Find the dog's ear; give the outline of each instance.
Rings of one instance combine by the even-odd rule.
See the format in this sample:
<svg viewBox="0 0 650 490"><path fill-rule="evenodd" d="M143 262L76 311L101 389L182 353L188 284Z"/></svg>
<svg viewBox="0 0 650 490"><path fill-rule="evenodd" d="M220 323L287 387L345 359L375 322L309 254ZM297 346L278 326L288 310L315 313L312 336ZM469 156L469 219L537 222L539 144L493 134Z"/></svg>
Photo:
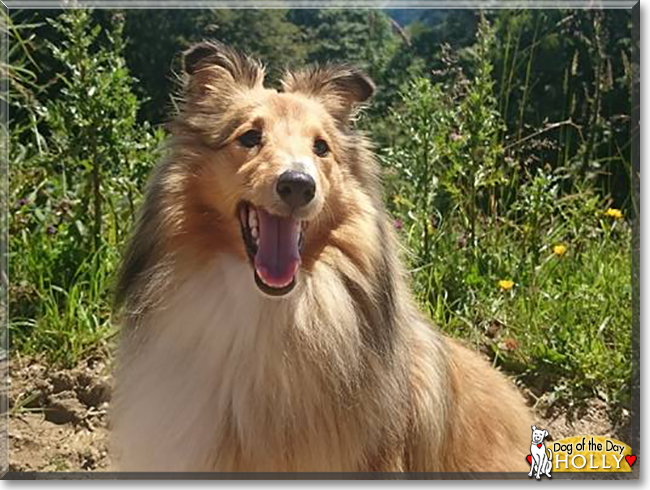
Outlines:
<svg viewBox="0 0 650 490"><path fill-rule="evenodd" d="M212 86L220 84L235 84L249 88L254 88L263 84L264 76L264 68L259 62L250 57L246 56L223 44L215 41L203 41L187 49L182 55L182 65L190 85L203 86Z"/></svg>
<svg viewBox="0 0 650 490"><path fill-rule="evenodd" d="M547 430L544 430L544 436L545 438L548 437L549 434Z"/></svg>
<svg viewBox="0 0 650 490"><path fill-rule="evenodd" d="M533 431L537 430L536 426L534 425L531 426Z"/></svg>
<svg viewBox="0 0 650 490"><path fill-rule="evenodd" d="M348 65L339 65L327 64L320 66L314 67L299 71L286 73L281 83L285 92L298 92L319 99L331 115L344 124L348 122L375 92L375 86L373 82L364 72Z"/></svg>
<svg viewBox="0 0 650 490"><path fill-rule="evenodd" d="M202 42L192 46L182 53L183 71L192 76L202 63L205 63L210 57L218 52L218 48L214 43L206 42Z"/></svg>

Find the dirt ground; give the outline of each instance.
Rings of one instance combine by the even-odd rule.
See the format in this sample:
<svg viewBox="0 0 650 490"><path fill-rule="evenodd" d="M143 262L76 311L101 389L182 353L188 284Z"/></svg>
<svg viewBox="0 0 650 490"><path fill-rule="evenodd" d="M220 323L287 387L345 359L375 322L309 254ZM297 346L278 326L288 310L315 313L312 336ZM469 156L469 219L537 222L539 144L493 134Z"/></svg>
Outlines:
<svg viewBox="0 0 650 490"><path fill-rule="evenodd" d="M110 471L110 456L108 448L108 412L110 404L111 388L110 366L104 358L89 358L74 369L52 370L39 360L14 357L11 362L10 375L4 406L8 406L9 416L9 471ZM628 443L629 416L617 424L612 424L608 416L607 403L594 398L581 409L572 411L559 407L547 407L535 410L536 426L548 429L550 441L574 435L597 435L616 438ZM530 394L523 393L531 401Z"/></svg>
<svg viewBox="0 0 650 490"><path fill-rule="evenodd" d="M107 414L110 402L111 386L110 368L104 359L90 358L74 369L62 370L52 370L39 360L14 358L10 363L8 388L6 393L9 416L8 432L9 446L9 471L88 471L107 470L109 464Z"/></svg>

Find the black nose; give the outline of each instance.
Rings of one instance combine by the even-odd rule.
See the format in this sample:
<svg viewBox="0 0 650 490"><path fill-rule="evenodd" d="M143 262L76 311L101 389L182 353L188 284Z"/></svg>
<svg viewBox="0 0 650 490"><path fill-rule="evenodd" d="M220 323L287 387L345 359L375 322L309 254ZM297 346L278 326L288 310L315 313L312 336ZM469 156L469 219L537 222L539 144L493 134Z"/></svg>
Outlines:
<svg viewBox="0 0 650 490"><path fill-rule="evenodd" d="M309 175L305 173L296 171L286 171L279 176L276 187L277 192L284 202L288 204L293 210L307 205L315 196L316 186L314 179Z"/></svg>

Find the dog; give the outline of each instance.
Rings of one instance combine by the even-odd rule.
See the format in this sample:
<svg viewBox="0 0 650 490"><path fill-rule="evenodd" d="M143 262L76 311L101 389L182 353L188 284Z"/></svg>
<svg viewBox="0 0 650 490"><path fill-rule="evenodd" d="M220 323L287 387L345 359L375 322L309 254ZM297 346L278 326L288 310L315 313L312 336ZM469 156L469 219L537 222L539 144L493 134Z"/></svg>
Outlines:
<svg viewBox="0 0 650 490"><path fill-rule="evenodd" d="M548 435L548 431L537 429L535 425L532 425L532 440L530 448L532 458L530 471L528 474L529 478L532 477L534 471L536 468L536 479L539 480L542 473L546 475L548 478L552 478L551 474L552 466L552 454L551 450L546 448L543 441Z"/></svg>
<svg viewBox="0 0 650 490"><path fill-rule="evenodd" d="M399 256L395 232L383 203L379 166L368 139L353 127L355 116L368 102L376 89L369 76L352 66L329 64L286 73L277 89L264 86L264 67L257 61L217 42L205 41L184 52L181 96L177 115L171 120L167 155L154 170L131 241L124 254L116 290L122 325L111 426L114 459L120 471L214 471L405 472L524 471L530 414L519 393L506 378L475 353L437 331L415 306Z"/></svg>

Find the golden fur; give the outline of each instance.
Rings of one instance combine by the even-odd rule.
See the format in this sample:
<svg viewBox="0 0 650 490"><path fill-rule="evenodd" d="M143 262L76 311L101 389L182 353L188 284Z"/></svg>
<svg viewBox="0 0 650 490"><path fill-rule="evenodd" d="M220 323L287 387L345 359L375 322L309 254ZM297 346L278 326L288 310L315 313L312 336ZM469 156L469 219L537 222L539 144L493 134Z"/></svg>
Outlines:
<svg viewBox="0 0 650 490"><path fill-rule="evenodd" d="M135 232L124 259L116 296L125 316L112 423L117 466L125 471L526 471L531 418L520 396L505 378L473 352L435 331L413 304L397 254L396 240L382 202L379 169L367 140L351 127L351 120L375 88L363 73L347 66L326 66L285 75L281 92L263 87L264 70L257 62L217 43L201 43L185 53L184 99L173 123L168 157L155 170ZM273 193L275 180L288 161L300 157L311 163L319 191L301 219L309 222L295 290L280 298L267 297L256 287L241 235L236 206L244 200L279 214L284 212ZM264 144L252 150L237 143L237 138L251 128L263 130ZM324 138L332 152L321 159L312 155L313 138Z"/></svg>

